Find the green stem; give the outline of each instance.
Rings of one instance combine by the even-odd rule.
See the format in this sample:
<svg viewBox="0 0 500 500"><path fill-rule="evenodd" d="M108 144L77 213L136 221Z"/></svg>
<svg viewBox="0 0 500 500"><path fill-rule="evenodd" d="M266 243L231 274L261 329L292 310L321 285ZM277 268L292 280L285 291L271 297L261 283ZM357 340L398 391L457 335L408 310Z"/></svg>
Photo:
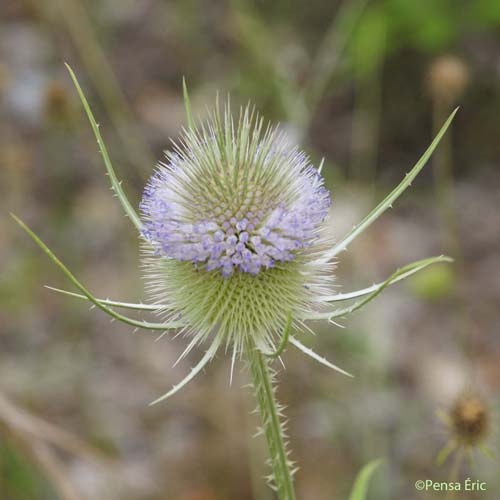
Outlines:
<svg viewBox="0 0 500 500"><path fill-rule="evenodd" d="M274 371L270 365L271 361L262 355L250 339L247 343L247 354L252 380L261 417L263 431L267 442L275 485L279 500L296 500L292 476L291 464L287 456L284 427L280 420L281 412L280 407L275 398Z"/></svg>

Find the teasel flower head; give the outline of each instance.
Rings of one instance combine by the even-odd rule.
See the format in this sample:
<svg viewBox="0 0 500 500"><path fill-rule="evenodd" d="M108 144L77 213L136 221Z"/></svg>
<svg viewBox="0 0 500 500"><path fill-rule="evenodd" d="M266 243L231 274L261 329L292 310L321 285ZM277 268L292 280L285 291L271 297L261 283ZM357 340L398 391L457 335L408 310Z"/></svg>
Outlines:
<svg viewBox="0 0 500 500"><path fill-rule="evenodd" d="M157 303L165 304L166 317L180 316L187 322L186 332L193 336L192 347L215 331L220 340L232 345L236 353L242 353L249 338L263 352L274 351L290 314L296 327L303 327L301 320L321 303L322 297L332 294L333 266L324 256L328 243L324 230L330 204L330 196L319 173L305 153L291 145L278 128L264 127L263 120L247 107L235 122L228 104L222 114L217 109L205 125L187 129L160 165L146 187L140 207L143 222L144 258L149 291Z"/></svg>

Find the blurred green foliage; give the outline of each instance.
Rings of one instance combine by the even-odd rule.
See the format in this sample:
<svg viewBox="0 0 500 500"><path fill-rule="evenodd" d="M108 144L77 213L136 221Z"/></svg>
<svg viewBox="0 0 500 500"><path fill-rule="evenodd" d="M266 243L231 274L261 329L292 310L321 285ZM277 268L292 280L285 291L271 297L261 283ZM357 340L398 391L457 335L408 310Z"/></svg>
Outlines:
<svg viewBox="0 0 500 500"><path fill-rule="evenodd" d="M453 266L434 266L436 267L426 269L421 273L412 277L409 281L409 287L416 296L430 301L437 300L451 295L455 289L456 279L456 271Z"/></svg>
<svg viewBox="0 0 500 500"><path fill-rule="evenodd" d="M358 474L355 481L350 495L348 500L366 500L368 497L368 489L371 478L382 462L379 458L370 462L363 467Z"/></svg>
<svg viewBox="0 0 500 500"><path fill-rule="evenodd" d="M31 462L27 460L18 447L14 447L11 443L2 437L0 440L0 498L3 500L56 500L57 497L50 485L35 466Z"/></svg>
<svg viewBox="0 0 500 500"><path fill-rule="evenodd" d="M500 27L500 3L496 0L479 0L475 1L463 0L376 0L369 3L353 35L353 42L350 48L350 57L358 75L363 75L369 73L387 57L401 50L410 48L429 54L455 49L457 41L478 31L496 29Z"/></svg>

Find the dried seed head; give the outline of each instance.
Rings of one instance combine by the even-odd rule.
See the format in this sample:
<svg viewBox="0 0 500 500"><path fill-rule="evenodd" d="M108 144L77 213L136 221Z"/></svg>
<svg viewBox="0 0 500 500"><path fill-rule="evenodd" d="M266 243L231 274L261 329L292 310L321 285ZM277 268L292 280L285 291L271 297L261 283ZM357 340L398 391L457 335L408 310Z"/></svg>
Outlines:
<svg viewBox="0 0 500 500"><path fill-rule="evenodd" d="M467 67L463 60L455 56L449 55L444 55L434 60L428 70L427 76L429 92L434 99L451 105L459 99L465 90L469 80L469 72Z"/></svg>
<svg viewBox="0 0 500 500"><path fill-rule="evenodd" d="M476 396L465 395L457 399L451 408L449 414L449 419L451 430L456 441L461 444L469 446L475 446L482 442L487 437L489 430L489 409L483 400Z"/></svg>
<svg viewBox="0 0 500 500"><path fill-rule="evenodd" d="M206 126L185 131L174 151L167 153L167 162L160 165L145 190L141 205L144 228L143 235L147 243L146 257L149 267L150 285L158 300L167 301L184 317L201 340L214 328L226 330L241 352L244 336L250 334L263 349L273 346L272 336L281 330L290 311L297 320L310 310L311 300L329 292L332 268L321 259L324 248L321 232L330 204L330 197L322 178L305 154L290 146L283 135L274 128L262 129L263 122L247 108L235 124L227 107L222 118L217 111Z"/></svg>

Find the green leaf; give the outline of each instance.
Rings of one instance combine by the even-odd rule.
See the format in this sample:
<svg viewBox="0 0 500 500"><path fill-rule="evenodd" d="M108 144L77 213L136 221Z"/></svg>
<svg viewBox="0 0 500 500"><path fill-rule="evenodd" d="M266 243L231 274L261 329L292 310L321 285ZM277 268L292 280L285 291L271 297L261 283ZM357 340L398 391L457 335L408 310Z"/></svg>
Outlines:
<svg viewBox="0 0 500 500"><path fill-rule="evenodd" d="M107 173L110 179L112 188L119 200L126 214L140 233L142 229L142 223L138 215L127 198L115 173L106 147L99 130L99 126L96 121L87 100L73 71L69 65L65 63L75 86L86 113L97 141L101 154L102 154Z"/></svg>
<svg viewBox="0 0 500 500"><path fill-rule="evenodd" d="M139 328L155 330L160 330L177 329L186 325L179 321L173 321L169 323L154 323L136 320L123 315L115 311L95 298L87 288L77 280L77 279L70 271L33 231L22 221L18 217L11 213L12 217L19 225L37 244L61 270L66 276L82 293L87 299L104 312L115 319L135 327Z"/></svg>
<svg viewBox="0 0 500 500"><path fill-rule="evenodd" d="M366 500L367 496L368 486L371 478L376 469L380 466L383 461L382 459L377 459L370 462L364 466L358 474L356 478L348 500Z"/></svg>
<svg viewBox="0 0 500 500"><path fill-rule="evenodd" d="M331 320L339 317L346 316L356 311L361 308L380 294L387 286L411 275L435 263L453 262L452 258L444 256L438 256L416 261L407 265L394 272L390 277L380 284L370 287L364 290L373 290L369 295L348 307L328 312L322 312L314 313L304 316L304 319L314 320L325 319ZM352 298L361 292L354 292L348 295Z"/></svg>
<svg viewBox="0 0 500 500"><path fill-rule="evenodd" d="M459 108L456 108L451 114L442 127L431 144L409 173L407 173L402 182L374 209L337 244L326 254L326 259L331 259L347 248L350 243L374 222L399 198L410 185L423 168L438 145L443 136L450 125Z"/></svg>

